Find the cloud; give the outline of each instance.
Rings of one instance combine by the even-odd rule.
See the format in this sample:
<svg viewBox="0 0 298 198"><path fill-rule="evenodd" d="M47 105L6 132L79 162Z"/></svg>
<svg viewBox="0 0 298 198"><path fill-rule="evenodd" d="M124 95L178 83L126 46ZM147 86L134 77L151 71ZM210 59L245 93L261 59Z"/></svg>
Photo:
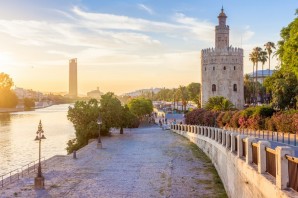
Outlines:
<svg viewBox="0 0 298 198"><path fill-rule="evenodd" d="M150 8L147 6L143 4L138 4L138 8L145 11L151 15L155 14L154 13L154 11Z"/></svg>

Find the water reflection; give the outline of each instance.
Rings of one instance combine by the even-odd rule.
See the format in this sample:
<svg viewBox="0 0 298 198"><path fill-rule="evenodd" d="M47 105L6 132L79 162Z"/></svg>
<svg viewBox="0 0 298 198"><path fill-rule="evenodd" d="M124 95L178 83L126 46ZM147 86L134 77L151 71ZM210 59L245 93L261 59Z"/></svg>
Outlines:
<svg viewBox="0 0 298 198"><path fill-rule="evenodd" d="M8 113L0 113L0 126L4 126L9 124L10 120L10 114Z"/></svg>
<svg viewBox="0 0 298 198"><path fill-rule="evenodd" d="M43 125L43 129L47 138L45 141L42 141L42 156L49 157L59 154L66 154L66 144L69 139L74 138L74 129L71 122L68 121L66 116L69 105L55 105L47 108L34 111L20 112L0 115L0 175L16 168L18 168L38 158L38 144L34 141L39 121L42 120Z"/></svg>

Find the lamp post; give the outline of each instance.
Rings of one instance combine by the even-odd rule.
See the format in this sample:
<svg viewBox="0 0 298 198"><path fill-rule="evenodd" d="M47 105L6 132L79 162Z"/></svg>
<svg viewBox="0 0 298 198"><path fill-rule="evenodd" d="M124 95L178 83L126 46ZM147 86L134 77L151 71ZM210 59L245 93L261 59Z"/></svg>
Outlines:
<svg viewBox="0 0 298 198"><path fill-rule="evenodd" d="M101 127L102 121L101 117L99 116L97 120L97 124L99 125L99 133L97 145L97 148L100 149L102 148L102 144L100 134Z"/></svg>
<svg viewBox="0 0 298 198"><path fill-rule="evenodd" d="M34 182L36 190L37 189L43 189L44 187L44 177L42 176L41 167L41 141L42 139L46 139L44 135L44 130L43 132L42 126L41 119L38 126L38 129L36 133L36 136L35 141L38 141L39 143L39 157L38 172L36 177L35 178L35 182Z"/></svg>

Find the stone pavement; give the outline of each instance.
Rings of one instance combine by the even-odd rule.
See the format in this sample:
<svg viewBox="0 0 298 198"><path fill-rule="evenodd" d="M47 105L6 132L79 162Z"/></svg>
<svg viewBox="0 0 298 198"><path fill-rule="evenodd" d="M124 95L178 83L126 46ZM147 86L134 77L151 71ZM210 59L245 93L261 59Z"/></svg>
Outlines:
<svg viewBox="0 0 298 198"><path fill-rule="evenodd" d="M48 160L46 168L43 171L46 183L45 190L34 190L33 185L33 176L23 178L17 182L11 184L0 190L0 197L81 197L127 198L134 197L175 197L179 198L196 197L226 197L225 191L217 174L212 164L205 154L186 139L169 131L163 131L157 127L142 128L129 130L125 130L123 135L114 132L112 137L107 137L102 139L103 149L96 149L96 142L93 142L77 152L78 159L72 159L72 156L56 156Z"/></svg>

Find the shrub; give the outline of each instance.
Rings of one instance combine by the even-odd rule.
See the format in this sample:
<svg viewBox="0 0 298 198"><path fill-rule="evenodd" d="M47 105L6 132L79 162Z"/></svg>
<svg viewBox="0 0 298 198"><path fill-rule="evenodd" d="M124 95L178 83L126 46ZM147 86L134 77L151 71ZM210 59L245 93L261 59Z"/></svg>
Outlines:
<svg viewBox="0 0 298 198"><path fill-rule="evenodd" d="M231 117L232 119L233 112L231 111L226 111L223 116L222 118L222 122L223 126L231 126L229 124Z"/></svg>
<svg viewBox="0 0 298 198"><path fill-rule="evenodd" d="M225 112L219 112L219 113L216 120L218 126L220 127L224 127L222 120L223 115L224 117Z"/></svg>
<svg viewBox="0 0 298 198"><path fill-rule="evenodd" d="M239 120L240 116L242 112L243 111L235 111L237 112L233 112L235 113L233 114L231 119L230 120L229 125L234 128L236 128L240 127Z"/></svg>

